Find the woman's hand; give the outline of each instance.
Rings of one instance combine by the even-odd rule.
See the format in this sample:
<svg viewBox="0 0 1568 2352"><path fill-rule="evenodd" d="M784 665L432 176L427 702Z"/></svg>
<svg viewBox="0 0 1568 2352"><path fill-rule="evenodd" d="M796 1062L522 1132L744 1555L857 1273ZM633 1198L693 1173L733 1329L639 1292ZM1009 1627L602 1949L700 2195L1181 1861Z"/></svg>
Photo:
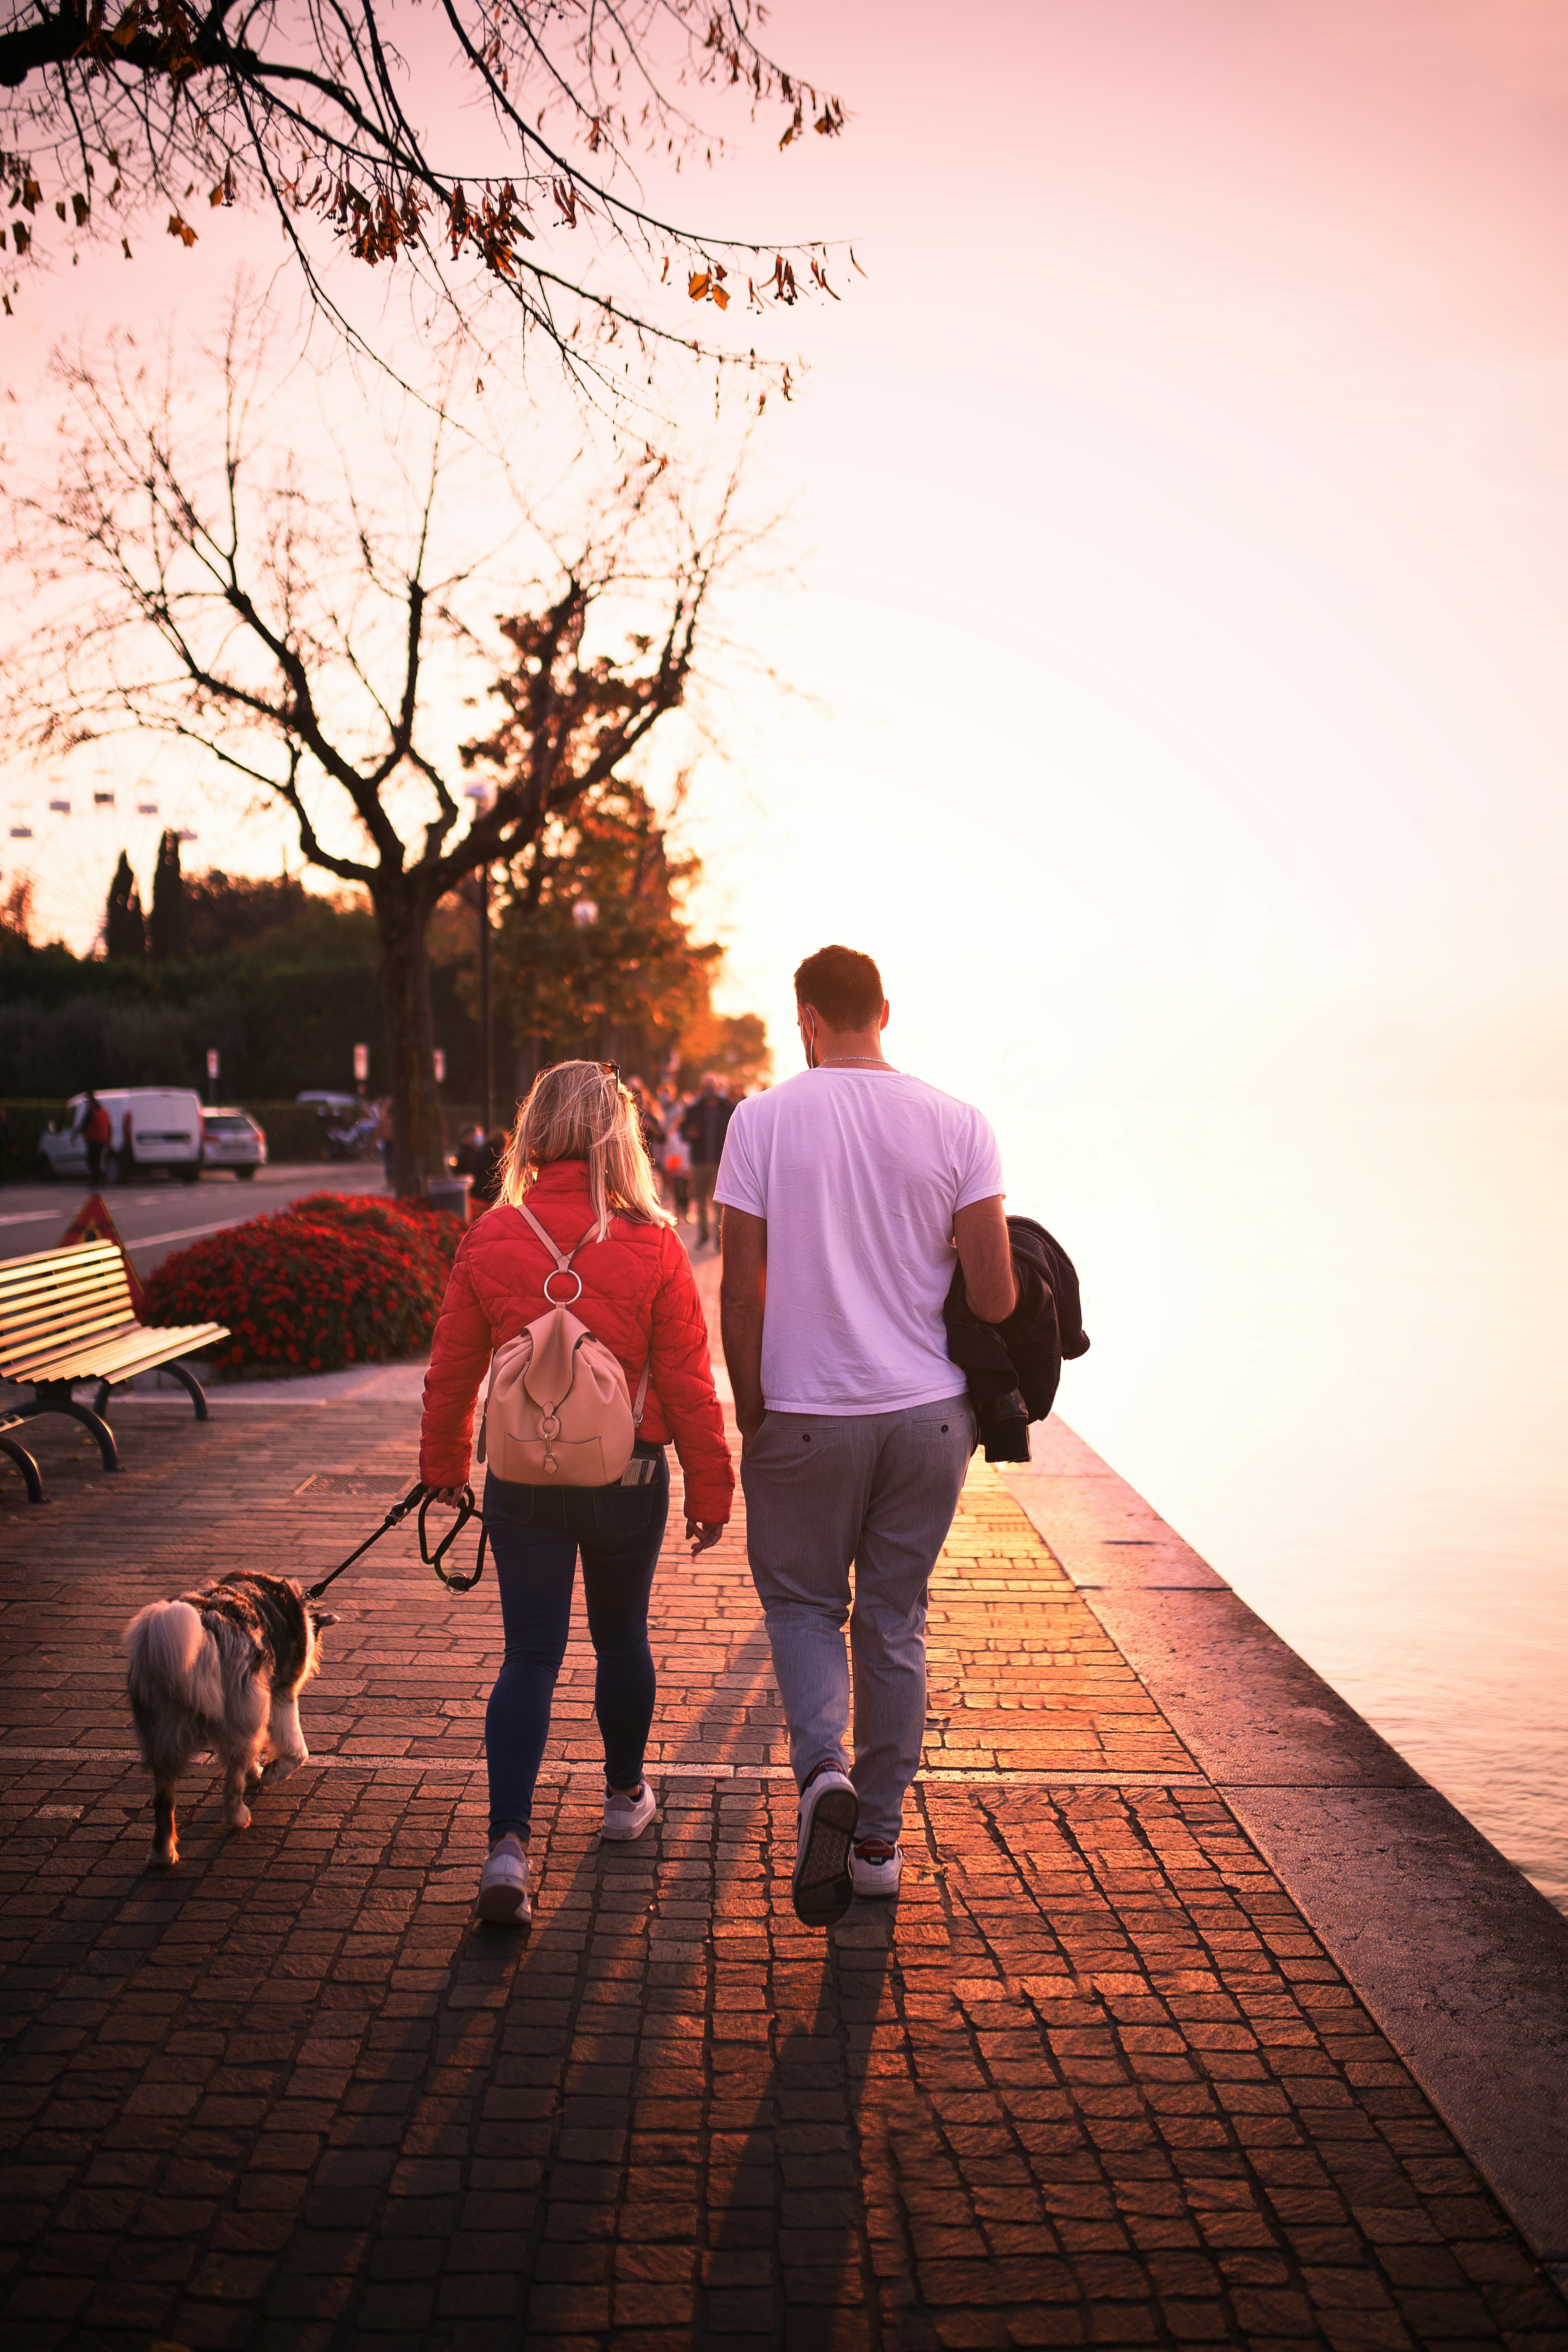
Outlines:
<svg viewBox="0 0 1568 2352"><path fill-rule="evenodd" d="M724 1523L704 1523L688 1517L686 1521L686 1535L691 1545L691 1555L693 1559L717 1543L724 1531Z"/></svg>
<svg viewBox="0 0 1568 2352"><path fill-rule="evenodd" d="M426 1499L437 1507L455 1512L460 1507L464 1491L462 1487L448 1488L426 1488Z"/></svg>

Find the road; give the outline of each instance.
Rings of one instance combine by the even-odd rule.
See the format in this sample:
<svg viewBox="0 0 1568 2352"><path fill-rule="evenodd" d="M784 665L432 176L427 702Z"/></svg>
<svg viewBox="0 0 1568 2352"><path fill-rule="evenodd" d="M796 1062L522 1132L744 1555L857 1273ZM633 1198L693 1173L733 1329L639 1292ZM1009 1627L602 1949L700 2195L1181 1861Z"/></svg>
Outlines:
<svg viewBox="0 0 1568 2352"><path fill-rule="evenodd" d="M284 1207L294 1200L320 1192L384 1193L384 1181L378 1164L281 1165L263 1170L247 1183L227 1172L205 1171L195 1186L160 1176L106 1191L104 1197L138 1274L144 1279L165 1256L200 1236ZM77 1182L16 1184L0 1188L0 1261L45 1250L58 1243L87 1194Z"/></svg>

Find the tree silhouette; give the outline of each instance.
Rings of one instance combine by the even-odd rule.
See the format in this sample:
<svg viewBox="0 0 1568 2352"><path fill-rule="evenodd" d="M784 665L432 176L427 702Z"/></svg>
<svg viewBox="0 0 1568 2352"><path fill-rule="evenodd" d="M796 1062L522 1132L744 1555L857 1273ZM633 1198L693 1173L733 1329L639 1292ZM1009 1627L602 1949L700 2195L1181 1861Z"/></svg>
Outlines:
<svg viewBox="0 0 1568 2352"><path fill-rule="evenodd" d="M108 897L104 933L105 951L110 961L121 959L142 961L145 954L144 921L140 895L126 853L122 848Z"/></svg>
<svg viewBox="0 0 1568 2352"><path fill-rule="evenodd" d="M151 914L148 926L148 950L153 962L184 961L187 951L187 911L178 836L173 829L167 827L161 836L154 876Z"/></svg>

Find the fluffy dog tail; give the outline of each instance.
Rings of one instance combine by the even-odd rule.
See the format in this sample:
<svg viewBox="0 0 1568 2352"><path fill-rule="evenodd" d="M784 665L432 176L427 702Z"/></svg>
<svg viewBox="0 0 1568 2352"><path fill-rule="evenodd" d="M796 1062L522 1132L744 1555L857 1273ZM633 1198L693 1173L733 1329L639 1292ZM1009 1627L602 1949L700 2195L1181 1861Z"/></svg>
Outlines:
<svg viewBox="0 0 1568 2352"><path fill-rule="evenodd" d="M155 1601L135 1614L123 1632L121 1643L128 1656L130 1694L140 1730L150 1720L155 1724L172 1707L221 1724L225 1711L222 1670L217 1646L198 1612L186 1601Z"/></svg>

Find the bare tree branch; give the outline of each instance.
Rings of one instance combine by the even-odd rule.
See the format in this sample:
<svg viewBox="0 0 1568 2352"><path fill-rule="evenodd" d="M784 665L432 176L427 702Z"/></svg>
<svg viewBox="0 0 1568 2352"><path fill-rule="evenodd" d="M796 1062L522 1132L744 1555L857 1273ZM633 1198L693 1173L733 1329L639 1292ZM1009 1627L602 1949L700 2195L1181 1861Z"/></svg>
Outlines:
<svg viewBox="0 0 1568 2352"><path fill-rule="evenodd" d="M691 331L691 305L709 321L741 295L756 314L829 287L821 241L742 239L676 220L646 202L638 165L651 155L662 165L725 152L685 108L680 90L735 91L752 121L764 105L784 110L784 147L811 128L827 137L844 128L843 105L784 69L761 46L758 0L635 0L606 9L593 0L446 0L421 26L421 77L477 87L494 125L494 152L471 171L444 161L405 102L416 76L388 37L389 0L264 0L241 11L226 0L12 0L0 44L0 177L10 180L16 255L34 257L55 214L73 236L156 226L190 246L201 234L185 211L196 184L213 206L256 201L278 214L310 298L361 350L369 348L327 286L300 231L307 221L324 222L352 258L409 268L462 324L468 287L505 293L580 383L622 392L596 351L626 331L645 352L667 343L724 365L756 366L754 352ZM661 272L637 302L591 280L595 263L616 249ZM590 252L574 268L560 250L581 231Z"/></svg>

